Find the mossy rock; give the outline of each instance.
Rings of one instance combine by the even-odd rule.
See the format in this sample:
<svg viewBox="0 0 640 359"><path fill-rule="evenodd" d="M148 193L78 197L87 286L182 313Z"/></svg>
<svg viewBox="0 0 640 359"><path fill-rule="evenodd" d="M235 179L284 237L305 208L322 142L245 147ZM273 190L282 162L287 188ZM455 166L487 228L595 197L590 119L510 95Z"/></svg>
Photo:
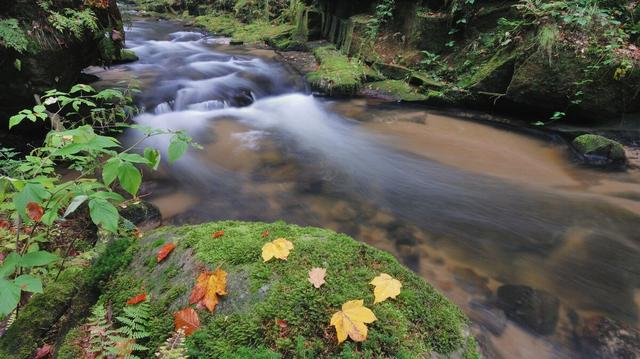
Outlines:
<svg viewBox="0 0 640 359"><path fill-rule="evenodd" d="M123 64L135 62L139 60L139 58L134 51L126 49L122 49L120 52L120 56L118 57L114 57L113 59L113 63L116 64Z"/></svg>
<svg viewBox="0 0 640 359"><path fill-rule="evenodd" d="M185 342L191 358L241 358L250 357L279 358L283 357L344 358L384 357L403 358L427 357L436 353L456 357L477 357L475 340L468 334L467 320L460 310L421 278L401 265L389 254L356 241L345 235L317 228L305 228L280 222L271 224L228 221L193 226L161 228L148 234L139 241L139 251L129 267L112 282L100 301L113 303L115 315L128 299L144 289L150 294L155 312L151 330L154 339L145 345L155 349L173 329L173 312L188 306L188 298L200 271L219 267L228 273L227 295L222 298L214 314L198 310L202 326ZM372 309L379 320L369 325L368 339L359 345L350 341L338 345L334 330L329 324L330 317L345 301L363 299L366 306ZM368 282L384 271L403 282L402 292L396 299L373 305L373 288ZM278 238L287 238L295 245L287 260L274 260L264 263L261 257L263 244ZM308 271L315 266L327 268L326 284L318 290L308 282ZM160 264L156 263L156 255L161 246L171 241L178 247ZM212 239L212 233L223 230L224 236Z"/></svg>
<svg viewBox="0 0 640 359"><path fill-rule="evenodd" d="M409 102L424 101L430 97L421 93L414 87L404 81L398 80L387 80L385 81L380 81L366 84L367 93L368 92L378 93L384 96L388 96L399 101Z"/></svg>
<svg viewBox="0 0 640 359"><path fill-rule="evenodd" d="M586 134L576 137L572 142L573 146L585 162L586 164L595 165L621 165L626 163L626 155L623 145L615 141L602 136L590 134Z"/></svg>
<svg viewBox="0 0 640 359"><path fill-rule="evenodd" d="M372 73L370 68L360 62L356 59L351 59L336 49L333 45L319 47L314 50L314 55L319 64L318 70L307 74L307 79L314 90L336 96L347 96L354 95L360 88L365 78Z"/></svg>
<svg viewBox="0 0 640 359"><path fill-rule="evenodd" d="M393 80L404 80L410 78L412 71L408 68L404 66L393 64L377 63L373 65L374 69L378 71L386 77Z"/></svg>

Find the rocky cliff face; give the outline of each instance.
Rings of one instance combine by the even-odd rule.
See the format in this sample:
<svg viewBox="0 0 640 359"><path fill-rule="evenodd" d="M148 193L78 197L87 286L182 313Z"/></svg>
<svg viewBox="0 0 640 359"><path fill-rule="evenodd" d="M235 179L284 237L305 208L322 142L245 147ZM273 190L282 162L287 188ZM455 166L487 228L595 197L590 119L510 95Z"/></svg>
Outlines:
<svg viewBox="0 0 640 359"><path fill-rule="evenodd" d="M33 95L54 88L66 89L79 81L82 69L93 64L109 64L114 54L119 53L123 38L122 20L115 0L53 1L8 0L2 2L0 13L0 76L3 80L0 84L0 115L4 117L32 104L34 100ZM6 121L0 128L6 128Z"/></svg>

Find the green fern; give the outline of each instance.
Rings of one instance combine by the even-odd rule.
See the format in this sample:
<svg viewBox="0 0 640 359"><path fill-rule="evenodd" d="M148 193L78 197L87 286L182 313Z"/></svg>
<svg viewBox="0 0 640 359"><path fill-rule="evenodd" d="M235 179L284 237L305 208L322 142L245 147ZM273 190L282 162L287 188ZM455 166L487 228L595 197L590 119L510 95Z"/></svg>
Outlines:
<svg viewBox="0 0 640 359"><path fill-rule="evenodd" d="M27 51L29 43L29 41L26 35L19 26L18 21L13 18L0 20L0 45L7 48L12 49L20 53L23 53Z"/></svg>
<svg viewBox="0 0 640 359"><path fill-rule="evenodd" d="M124 314L115 318L123 325L115 331L129 338L137 340L147 338L150 336L148 329L150 318L150 313L151 309L149 303L146 301L136 305L124 307Z"/></svg>
<svg viewBox="0 0 640 359"><path fill-rule="evenodd" d="M64 8L62 13L51 11L48 19L51 25L57 30L61 32L70 32L75 37L79 39L83 38L87 30L94 34L99 31L99 27L96 15L91 9L85 9L80 11L68 8Z"/></svg>
<svg viewBox="0 0 640 359"><path fill-rule="evenodd" d="M92 312L87 324L89 335L89 347L87 351L98 359L106 358L113 344L112 340L109 337L113 335L114 331L111 324L107 319L107 312L104 305L98 304L93 307Z"/></svg>
<svg viewBox="0 0 640 359"><path fill-rule="evenodd" d="M188 359L187 352L185 345L185 338L186 338L184 330L180 329L176 332L173 332L171 336L166 340L165 344L161 346L155 354L156 357L160 359Z"/></svg>

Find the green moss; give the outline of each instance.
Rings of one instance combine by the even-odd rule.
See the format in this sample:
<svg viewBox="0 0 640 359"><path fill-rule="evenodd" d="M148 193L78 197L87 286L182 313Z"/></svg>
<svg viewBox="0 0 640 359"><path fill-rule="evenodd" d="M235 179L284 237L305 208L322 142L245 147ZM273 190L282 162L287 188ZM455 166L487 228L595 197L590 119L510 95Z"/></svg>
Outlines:
<svg viewBox="0 0 640 359"><path fill-rule="evenodd" d="M505 76L501 73L504 68L510 66L518 55L518 51L500 51L483 64L467 73L462 75L457 85L462 88L481 87L486 90L495 90L495 86L490 82L503 82L510 79L511 73L510 73ZM501 90L506 90L506 85L497 87L505 87ZM511 72L512 70L507 69L507 72Z"/></svg>
<svg viewBox="0 0 640 359"><path fill-rule="evenodd" d="M81 358L83 354L83 350L76 343L81 340L84 334L81 327L76 327L68 332L64 338L63 343L58 351L57 356L58 359L74 359Z"/></svg>
<svg viewBox="0 0 640 359"><path fill-rule="evenodd" d="M350 59L331 45L317 48L314 51L314 55L320 64L318 70L307 74L307 78L313 88L319 91L325 92L331 95L345 96L355 94L360 87L365 77L370 71L367 66L363 64L356 59Z"/></svg>
<svg viewBox="0 0 640 359"><path fill-rule="evenodd" d="M295 32L296 26L284 23L273 23L269 21L259 20L247 24L243 23L230 14L214 14L196 17L195 24L213 33L232 37L232 43L241 43L251 45L265 42L271 46L283 50L304 47L304 39L299 39Z"/></svg>
<svg viewBox="0 0 640 359"><path fill-rule="evenodd" d="M50 330L55 329L59 330L58 335L65 336L64 330L74 326L74 321L79 320L87 314L88 309L96 299L99 287L116 274L121 267L129 263L135 246L131 246L132 241L128 239L118 239L99 249L99 256L91 268L86 268L71 267L62 272L58 279L46 284L44 293L35 295L21 311L19 317L0 340L0 358L30 358L37 347L42 345Z"/></svg>
<svg viewBox="0 0 640 359"><path fill-rule="evenodd" d="M587 134L579 136L573 140L572 144L577 149L580 154L587 156L598 156L607 158L613 161L624 161L626 158L624 147L619 143L605 137L591 134Z"/></svg>
<svg viewBox="0 0 640 359"><path fill-rule="evenodd" d="M120 49L120 54L119 58L115 57L113 59L114 62L119 63L129 63L134 62L139 60L139 58L134 51L126 49L122 49L121 51Z"/></svg>
<svg viewBox="0 0 640 359"><path fill-rule="evenodd" d="M423 101L430 98L426 95L419 93L418 90L406 82L401 80L387 80L367 84L366 88L371 91L380 93L397 99L398 100L411 102L412 101Z"/></svg>
<svg viewBox="0 0 640 359"><path fill-rule="evenodd" d="M316 228L304 228L279 222L271 224L228 221L180 228L167 228L149 234L141 240L140 251L129 268L108 286L109 290L100 300L113 302L114 311L141 287L149 288L152 282L158 282L169 271L179 267L179 274L174 278L167 278L162 290L153 290L152 299L158 320L152 326L158 337L165 338L172 322L171 313L186 306L189 293L201 268L206 267L211 269L221 266L228 274L228 292L213 315L199 310L202 327L186 341L191 357L227 358L248 357L305 357L421 357L434 351L445 354L467 350L468 343L463 333L467 321L459 310L420 278L400 265L392 256L340 234ZM337 346L333 330L328 327L329 318L345 301L362 298L380 319L370 325L369 338L356 349L350 342ZM403 291L397 299L373 305L372 287L367 283L381 272L389 273L403 282ZM261 249L266 242L281 237L291 240L295 247L287 261L262 262ZM153 269L147 268L144 258L155 256L157 250L149 248L160 236L179 244L168 258ZM328 268L327 283L320 289L313 288L307 281L308 271L313 267ZM225 230L225 236L213 240L210 233ZM285 333L275 320L287 321ZM265 229L270 231L269 238L261 237Z"/></svg>

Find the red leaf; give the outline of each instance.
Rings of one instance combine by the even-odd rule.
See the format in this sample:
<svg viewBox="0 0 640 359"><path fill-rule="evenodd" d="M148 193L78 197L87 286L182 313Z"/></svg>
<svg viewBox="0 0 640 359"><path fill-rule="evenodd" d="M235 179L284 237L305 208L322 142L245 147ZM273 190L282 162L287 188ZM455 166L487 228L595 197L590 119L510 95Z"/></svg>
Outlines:
<svg viewBox="0 0 640 359"><path fill-rule="evenodd" d="M198 315L196 311L192 308L189 307L175 313L174 312L175 326L175 330L183 329L186 336L190 335L194 332L200 327L200 323Z"/></svg>
<svg viewBox="0 0 640 359"><path fill-rule="evenodd" d="M159 263L165 259L176 247L177 246L173 243L166 243L160 250L157 255L157 262Z"/></svg>
<svg viewBox="0 0 640 359"><path fill-rule="evenodd" d="M270 234L269 230L265 230L262 234L262 237L265 238L269 236Z"/></svg>
<svg viewBox="0 0 640 359"><path fill-rule="evenodd" d="M9 221L2 219L0 219L0 228L8 230L11 228L11 225Z"/></svg>
<svg viewBox="0 0 640 359"><path fill-rule="evenodd" d="M42 347L38 348L35 357L35 359L42 359L47 358L51 356L53 350L52 346L48 344L44 344Z"/></svg>
<svg viewBox="0 0 640 359"><path fill-rule="evenodd" d="M34 221L39 222L43 216L44 214L44 210L38 203L34 202L29 202L27 205L27 214L30 219Z"/></svg>
<svg viewBox="0 0 640 359"><path fill-rule="evenodd" d="M217 238L222 237L225 233L225 231L223 230L219 230L221 231L215 232L212 236L212 238Z"/></svg>
<svg viewBox="0 0 640 359"><path fill-rule="evenodd" d="M127 301L127 305L134 305L139 303L145 301L147 297L145 292L134 297Z"/></svg>

